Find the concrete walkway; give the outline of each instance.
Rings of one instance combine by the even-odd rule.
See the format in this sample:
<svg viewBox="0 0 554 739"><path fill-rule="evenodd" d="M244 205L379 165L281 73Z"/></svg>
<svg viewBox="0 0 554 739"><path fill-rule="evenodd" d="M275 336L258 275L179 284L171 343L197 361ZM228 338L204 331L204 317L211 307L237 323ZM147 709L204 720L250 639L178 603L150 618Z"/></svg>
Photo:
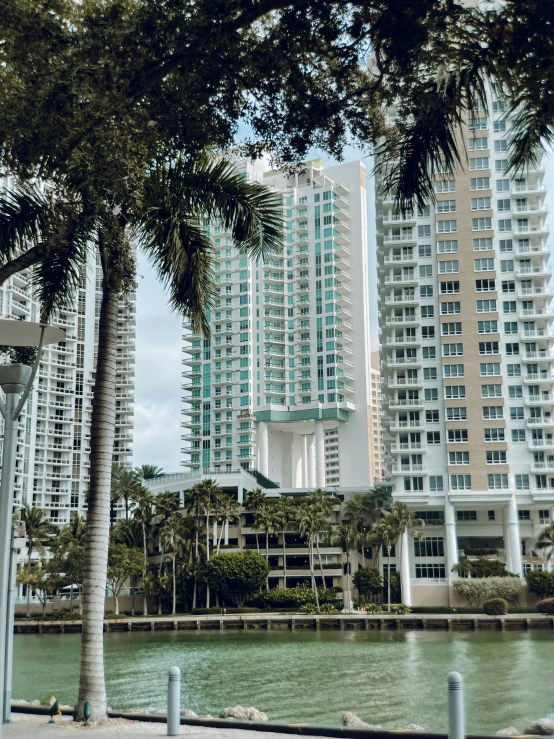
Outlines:
<svg viewBox="0 0 554 739"><path fill-rule="evenodd" d="M3 739L78 739L86 737L92 739L135 739L141 736L167 736L167 727L165 723L151 723L113 719L106 725L88 728L79 723L75 723L70 717L59 717L54 725L48 723L48 717L23 714L12 714L13 723L3 726ZM289 736L272 732L258 732L236 729L219 729L182 725L180 734L197 739L284 739Z"/></svg>

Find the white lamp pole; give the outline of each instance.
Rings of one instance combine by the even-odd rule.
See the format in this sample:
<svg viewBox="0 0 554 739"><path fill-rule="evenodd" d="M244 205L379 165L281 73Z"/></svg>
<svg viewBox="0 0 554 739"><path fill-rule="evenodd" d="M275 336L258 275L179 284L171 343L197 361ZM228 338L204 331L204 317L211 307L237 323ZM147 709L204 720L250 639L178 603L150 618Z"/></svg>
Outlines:
<svg viewBox="0 0 554 739"><path fill-rule="evenodd" d="M8 613L12 540L13 493L16 464L18 419L31 390L38 368L44 344L57 343L65 338L65 332L59 329L25 321L0 320L0 345L13 347L20 346L38 346L37 356L33 368L23 364L0 365L0 384L6 396L5 401L0 398L0 411L4 419L4 437L0 486L0 676L3 684L2 697L2 723L9 721L11 697L11 667L13 632L13 614ZM0 723L0 739L3 735Z"/></svg>

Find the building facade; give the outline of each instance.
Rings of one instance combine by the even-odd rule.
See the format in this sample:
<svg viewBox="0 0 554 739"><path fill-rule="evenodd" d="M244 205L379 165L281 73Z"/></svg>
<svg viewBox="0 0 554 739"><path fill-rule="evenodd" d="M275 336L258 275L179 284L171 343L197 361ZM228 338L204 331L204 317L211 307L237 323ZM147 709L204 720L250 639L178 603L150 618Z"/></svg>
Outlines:
<svg viewBox="0 0 554 739"><path fill-rule="evenodd" d="M508 570L524 577L527 570L548 565L533 549L538 531L551 521L554 492L553 342L548 238L542 164L512 177L506 173L509 156L510 116L506 117L506 103L493 87L486 103L467 124L463 133L468 154L468 165L454 174L435 175L436 203L407 215L395 209L394 198L382 196L377 180L377 226L381 351L386 424L387 470L395 499L404 501L426 521L425 545L405 539L395 566L401 570L405 601L447 603L452 566L468 551L483 549L496 550Z"/></svg>
<svg viewBox="0 0 554 739"><path fill-rule="evenodd" d="M268 171L266 162L237 159L237 169L249 178L264 182L282 196L286 236L282 252L257 262L241 255L220 223L206 224L214 240L218 297L209 317L213 337L209 340L186 333L184 350L184 427L191 430L183 436L184 465L195 471L225 472L239 468L250 469L282 487L369 486L371 447L369 437L371 397L369 352L367 234L365 168L360 162L325 168L319 159L306 163L301 174L289 175Z"/></svg>
<svg viewBox="0 0 554 739"><path fill-rule="evenodd" d="M67 332L65 341L45 347L32 393L20 418L18 437L14 503L40 507L47 512L52 523L62 525L68 523L72 515L85 514L89 475L90 427L101 296L101 269L91 254L81 280L74 304L68 309L56 313L51 323ZM116 423L114 449L114 461L126 464L131 462L133 434L135 320L135 295L120 301L118 323L116 402ZM4 319L39 321L39 306L34 298L29 273L24 272L11 277L0 289L0 316Z"/></svg>
<svg viewBox="0 0 554 739"><path fill-rule="evenodd" d="M371 352L370 359L370 381L371 395L370 426L369 430L371 447L370 462L370 479L374 485L380 485L383 479L385 473L384 466L384 450L382 429L383 427L383 412L381 386L380 357L379 351Z"/></svg>

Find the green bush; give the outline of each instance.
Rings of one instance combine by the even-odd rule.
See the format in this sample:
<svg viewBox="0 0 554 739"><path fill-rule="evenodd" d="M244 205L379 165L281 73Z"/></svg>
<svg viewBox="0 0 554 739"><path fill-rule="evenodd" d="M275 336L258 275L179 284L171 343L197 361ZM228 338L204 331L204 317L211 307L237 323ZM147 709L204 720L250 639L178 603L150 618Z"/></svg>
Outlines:
<svg viewBox="0 0 554 739"><path fill-rule="evenodd" d="M307 586L292 588L276 588L264 591L260 594L253 597L250 602L253 606L258 607L264 610L272 609L287 608L294 610L306 604L315 604L315 598L311 587ZM328 603L337 604L336 594L334 589L328 589L318 588L318 596L320 604Z"/></svg>
<svg viewBox="0 0 554 739"><path fill-rule="evenodd" d="M231 553L215 554L206 565L209 585L223 592L226 600L232 600L236 606L242 608L249 596L265 584L269 569L266 559L257 553L249 551Z"/></svg>
<svg viewBox="0 0 554 739"><path fill-rule="evenodd" d="M381 613L383 612L383 608L382 604L378 603L368 603L363 607L366 613L371 614L376 614Z"/></svg>
<svg viewBox="0 0 554 739"><path fill-rule="evenodd" d="M403 615L411 613L411 608L408 606L404 604L396 604L391 607L393 613L400 615Z"/></svg>
<svg viewBox="0 0 554 739"><path fill-rule="evenodd" d="M361 568L354 573L352 580L361 597L363 598L382 591L383 587L383 581L379 571L374 568L365 566Z"/></svg>
<svg viewBox="0 0 554 739"><path fill-rule="evenodd" d="M483 608L477 607L458 607L436 606L413 606L410 611L414 614L480 614L484 613Z"/></svg>
<svg viewBox="0 0 554 739"><path fill-rule="evenodd" d="M493 616L496 615L506 615L508 611L508 604L506 600L502 598L493 598L484 602L483 607L485 614Z"/></svg>
<svg viewBox="0 0 554 739"><path fill-rule="evenodd" d="M498 549L492 548L468 548L463 550L466 556L479 556L494 555L498 555Z"/></svg>
<svg viewBox="0 0 554 739"><path fill-rule="evenodd" d="M237 614L252 613L259 613L261 609L257 608L243 607L242 608L236 607L226 607L225 610L227 615ZM209 608L197 608L192 610L193 615L204 615L215 614L222 615L223 611L222 607L213 607Z"/></svg>
<svg viewBox="0 0 554 739"><path fill-rule="evenodd" d="M537 608L538 612L547 614L554 615L554 598L549 598L539 601L537 604Z"/></svg>
<svg viewBox="0 0 554 739"><path fill-rule="evenodd" d="M534 570L526 573L526 579L528 591L543 597L544 598L554 595L554 572L548 572L541 570Z"/></svg>
<svg viewBox="0 0 554 739"><path fill-rule="evenodd" d="M300 613L308 615L313 615L317 613L317 608L315 604L316 603L307 603L300 607Z"/></svg>
<svg viewBox="0 0 554 739"><path fill-rule="evenodd" d="M338 609L334 607L331 603L324 603L320 608L320 613L323 614L335 614L339 613Z"/></svg>

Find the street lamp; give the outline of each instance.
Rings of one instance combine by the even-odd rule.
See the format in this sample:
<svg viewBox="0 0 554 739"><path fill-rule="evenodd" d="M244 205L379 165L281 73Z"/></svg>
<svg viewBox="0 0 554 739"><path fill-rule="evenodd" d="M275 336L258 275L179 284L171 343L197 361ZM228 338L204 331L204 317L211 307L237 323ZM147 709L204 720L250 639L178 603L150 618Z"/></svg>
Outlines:
<svg viewBox="0 0 554 739"><path fill-rule="evenodd" d="M10 558L12 545L13 491L16 463L18 419L31 390L38 368L42 351L44 345L56 343L63 340L67 334L60 329L28 321L0 320L0 345L14 347L38 347L36 359L32 368L24 364L0 365L0 384L6 396L5 401L0 398L0 411L4 419L4 436L0 488L0 675L3 684L2 697L2 723L9 719L9 708L8 701L11 702L11 663L13 632L13 614L8 614L8 601L10 582ZM0 739L3 734L0 722Z"/></svg>

